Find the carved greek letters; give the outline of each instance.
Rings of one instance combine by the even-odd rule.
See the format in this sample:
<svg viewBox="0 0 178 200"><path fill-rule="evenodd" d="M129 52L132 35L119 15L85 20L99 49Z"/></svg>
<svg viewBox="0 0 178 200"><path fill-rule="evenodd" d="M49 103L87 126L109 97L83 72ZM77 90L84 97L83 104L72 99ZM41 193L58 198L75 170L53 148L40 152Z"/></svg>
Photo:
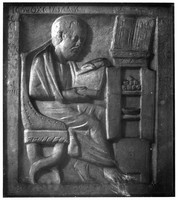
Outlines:
<svg viewBox="0 0 178 200"><path fill-rule="evenodd" d="M12 12L15 13L27 14L28 13L36 14L45 13L74 13L78 12L79 9L78 6L37 6L33 7L29 6L23 6L21 7L14 7Z"/></svg>
<svg viewBox="0 0 178 200"><path fill-rule="evenodd" d="M42 6L25 6L27 5L19 6L13 6L10 10L10 11L13 15L14 13L25 14L47 14L70 13L86 13L86 9L82 6L76 5L67 5L67 4L64 6L46 6L48 5ZM143 15L156 16L157 12L157 9L155 8L150 9L142 7L139 9L136 7L132 7L118 6L120 7L111 6L107 7L107 9L103 6L100 7L91 5L93 6L88 6L87 10L91 13L95 13L102 14L106 12L112 14L118 15L119 14L125 14L125 12L126 12L131 15ZM167 14L163 10L162 12L165 14Z"/></svg>
<svg viewBox="0 0 178 200"><path fill-rule="evenodd" d="M10 80L7 84L8 90L8 92L11 96L12 95L18 96L19 95L19 91L16 86L15 81L10 82Z"/></svg>
<svg viewBox="0 0 178 200"><path fill-rule="evenodd" d="M19 47L18 41L18 37L17 39L18 33L18 15L9 15L8 24L8 68L7 89L9 95L13 95L17 97L17 98L13 100L16 102L18 101L19 90L18 87L18 80L17 76L18 76L17 70L19 62L18 60L19 56L19 50L18 45Z"/></svg>

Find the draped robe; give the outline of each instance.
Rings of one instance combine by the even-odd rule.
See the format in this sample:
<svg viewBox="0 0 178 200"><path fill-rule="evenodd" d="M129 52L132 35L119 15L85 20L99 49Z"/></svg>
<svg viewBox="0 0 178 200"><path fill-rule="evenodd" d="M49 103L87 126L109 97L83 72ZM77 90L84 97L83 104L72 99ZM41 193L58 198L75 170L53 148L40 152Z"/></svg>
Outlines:
<svg viewBox="0 0 178 200"><path fill-rule="evenodd" d="M111 147L107 140L106 140L104 123L105 115L105 108L99 105L95 105L94 103L82 102L84 103L67 103L67 99L62 95L62 91L72 88L72 81L75 77L76 65L75 63L70 61L66 64L61 64L56 58L53 47L52 45L49 45L45 48L34 57L31 68L29 88L29 94L38 112L42 114L51 118L56 119L65 123L68 128L68 130L72 131L75 135L78 147L79 147L78 158L79 159L98 165L102 166L106 166L110 167L115 166L115 162L113 158ZM91 70L92 62L87 64L84 69L86 73ZM69 153L72 157L72 152L68 152ZM73 141L69 141L69 145L70 143Z"/></svg>

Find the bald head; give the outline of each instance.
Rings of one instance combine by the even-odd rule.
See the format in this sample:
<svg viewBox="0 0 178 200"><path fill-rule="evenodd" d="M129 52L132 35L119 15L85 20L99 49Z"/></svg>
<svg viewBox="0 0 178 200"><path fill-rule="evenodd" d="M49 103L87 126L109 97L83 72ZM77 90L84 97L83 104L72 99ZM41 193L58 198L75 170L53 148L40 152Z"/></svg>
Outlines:
<svg viewBox="0 0 178 200"><path fill-rule="evenodd" d="M64 35L71 36L77 32L80 32L84 40L85 40L86 36L86 26L83 21L78 18L78 17L70 15L65 15L56 19L53 23L51 28L51 32L52 42L54 46L55 46L61 42L63 38Z"/></svg>

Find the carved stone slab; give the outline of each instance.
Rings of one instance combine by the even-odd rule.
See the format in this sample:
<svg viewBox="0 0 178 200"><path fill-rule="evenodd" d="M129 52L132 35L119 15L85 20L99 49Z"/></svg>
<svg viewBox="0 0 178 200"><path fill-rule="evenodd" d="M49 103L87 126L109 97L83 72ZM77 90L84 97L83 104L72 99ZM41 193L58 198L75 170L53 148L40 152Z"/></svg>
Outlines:
<svg viewBox="0 0 178 200"><path fill-rule="evenodd" d="M173 99L174 95L173 82L173 4L79 4L52 3L48 4L12 4L4 3L4 10L4 134L4 197L32 197L53 196L58 197L81 196L174 196L174 153L173 114Z"/></svg>

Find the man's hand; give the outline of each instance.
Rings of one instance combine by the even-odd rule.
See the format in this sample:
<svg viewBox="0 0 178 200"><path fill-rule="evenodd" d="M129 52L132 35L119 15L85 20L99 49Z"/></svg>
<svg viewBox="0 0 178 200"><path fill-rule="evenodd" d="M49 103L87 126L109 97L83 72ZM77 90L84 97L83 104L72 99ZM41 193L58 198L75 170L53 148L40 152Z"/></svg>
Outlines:
<svg viewBox="0 0 178 200"><path fill-rule="evenodd" d="M87 94L87 90L88 91L87 87L77 87L76 89L75 87L77 94L78 94L82 96L85 96L86 98Z"/></svg>
<svg viewBox="0 0 178 200"><path fill-rule="evenodd" d="M91 61L91 62L95 67L97 69L101 67L111 67L112 65L108 59L103 58L100 58L96 59Z"/></svg>
<svg viewBox="0 0 178 200"><path fill-rule="evenodd" d="M99 59L95 59L88 62L83 65L82 66L80 70L79 69L78 74L83 74L89 72L93 70L96 70L102 67L112 67L112 65L109 60L108 60L104 58L97 58Z"/></svg>
<svg viewBox="0 0 178 200"><path fill-rule="evenodd" d="M75 87L77 88L72 88L68 90L63 91L63 95L66 100L76 102L86 100L90 99L89 98L87 95L87 88L85 87Z"/></svg>
<svg viewBox="0 0 178 200"><path fill-rule="evenodd" d="M86 87L78 87L77 89L77 93L85 97L96 98L98 94L98 91L97 90L89 89Z"/></svg>

